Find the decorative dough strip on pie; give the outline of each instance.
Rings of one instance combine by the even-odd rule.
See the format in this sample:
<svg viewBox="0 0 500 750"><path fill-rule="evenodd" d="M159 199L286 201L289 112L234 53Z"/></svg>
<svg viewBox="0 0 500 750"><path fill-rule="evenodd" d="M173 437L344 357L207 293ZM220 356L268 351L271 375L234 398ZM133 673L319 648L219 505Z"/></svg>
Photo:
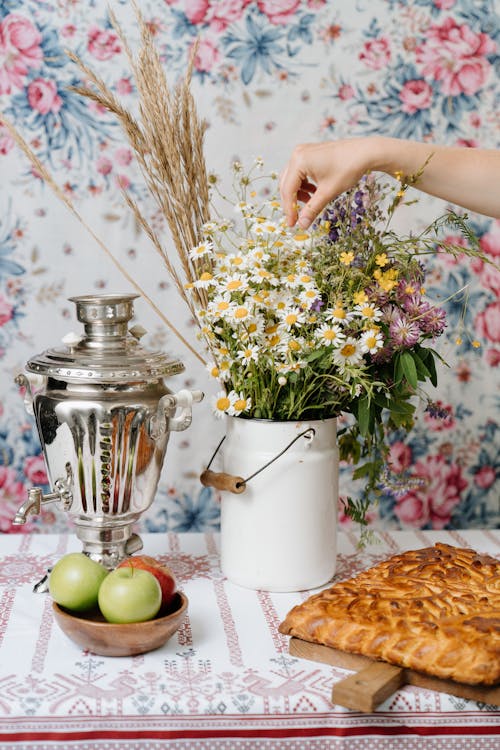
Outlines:
<svg viewBox="0 0 500 750"><path fill-rule="evenodd" d="M312 596L291 610L278 628L281 633L349 652L361 654L442 678L469 684L492 685L500 681L500 561L486 554L439 543L433 547L404 552L382 562L350 579Z"/></svg>

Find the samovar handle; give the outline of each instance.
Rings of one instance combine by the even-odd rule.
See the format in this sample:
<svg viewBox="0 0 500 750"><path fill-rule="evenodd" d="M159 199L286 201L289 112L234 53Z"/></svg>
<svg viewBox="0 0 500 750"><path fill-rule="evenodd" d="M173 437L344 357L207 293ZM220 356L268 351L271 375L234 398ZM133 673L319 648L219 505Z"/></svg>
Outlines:
<svg viewBox="0 0 500 750"><path fill-rule="evenodd" d="M34 415L33 402L33 394L31 388L31 384L29 380L25 374L21 373L15 377L15 383L19 386L25 389L24 393L23 398L25 409L28 414L32 416Z"/></svg>
<svg viewBox="0 0 500 750"><path fill-rule="evenodd" d="M152 438L156 440L167 431L182 431L188 428L192 421L192 403L199 402L204 398L204 393L198 390L194 391L190 391L185 388L174 394L167 394L162 397L159 402L156 414L151 417L149 425L149 433ZM179 414L175 415L178 408L180 410Z"/></svg>

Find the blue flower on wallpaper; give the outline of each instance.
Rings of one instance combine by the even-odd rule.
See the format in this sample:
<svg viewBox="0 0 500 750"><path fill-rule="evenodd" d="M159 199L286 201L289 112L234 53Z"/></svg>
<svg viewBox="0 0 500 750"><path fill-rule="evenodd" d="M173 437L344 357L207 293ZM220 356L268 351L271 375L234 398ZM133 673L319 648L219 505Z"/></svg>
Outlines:
<svg viewBox="0 0 500 750"><path fill-rule="evenodd" d="M251 82L259 66L268 76L273 70L283 68L283 65L278 58L286 51L282 43L285 38L285 30L281 27L275 27L267 25L262 20L258 21L250 14L246 17L245 30L238 36L234 30L227 33L223 39L226 55L237 61L241 68L241 81L246 85Z"/></svg>
<svg viewBox="0 0 500 750"><path fill-rule="evenodd" d="M197 495L184 492L176 496L170 496L160 490L158 499L150 510L150 514L144 518L144 526L147 532L163 532L167 531L182 532L200 532L219 529L220 523L220 508L214 497L213 489L202 487ZM154 510L160 506L165 506L158 510ZM155 515L150 515L152 510Z"/></svg>

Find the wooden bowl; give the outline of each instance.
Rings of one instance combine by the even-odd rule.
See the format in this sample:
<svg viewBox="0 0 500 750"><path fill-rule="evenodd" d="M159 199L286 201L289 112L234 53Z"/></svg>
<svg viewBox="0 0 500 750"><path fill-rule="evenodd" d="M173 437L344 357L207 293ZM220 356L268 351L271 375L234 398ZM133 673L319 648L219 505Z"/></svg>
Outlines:
<svg viewBox="0 0 500 750"><path fill-rule="evenodd" d="M131 656L151 651L165 644L169 639L179 628L185 616L188 605L188 598L182 593L177 591L174 603L174 610L164 615L160 614L152 620L141 622L122 624L116 624L107 622L99 611L94 610L90 612L73 614L53 602L53 611L56 622L67 637L83 648L97 655L108 656Z"/></svg>

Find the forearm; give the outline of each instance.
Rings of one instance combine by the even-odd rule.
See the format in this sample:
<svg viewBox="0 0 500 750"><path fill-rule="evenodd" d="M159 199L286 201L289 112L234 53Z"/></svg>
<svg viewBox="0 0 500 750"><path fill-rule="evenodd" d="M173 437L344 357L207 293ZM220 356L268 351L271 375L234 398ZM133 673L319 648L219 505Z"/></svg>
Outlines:
<svg viewBox="0 0 500 750"><path fill-rule="evenodd" d="M407 175L416 174L425 165L424 169L416 184L417 189L465 208L500 219L500 151L492 150L441 146L391 138L376 137L370 140L372 147L368 169L387 173L393 175L399 171Z"/></svg>

